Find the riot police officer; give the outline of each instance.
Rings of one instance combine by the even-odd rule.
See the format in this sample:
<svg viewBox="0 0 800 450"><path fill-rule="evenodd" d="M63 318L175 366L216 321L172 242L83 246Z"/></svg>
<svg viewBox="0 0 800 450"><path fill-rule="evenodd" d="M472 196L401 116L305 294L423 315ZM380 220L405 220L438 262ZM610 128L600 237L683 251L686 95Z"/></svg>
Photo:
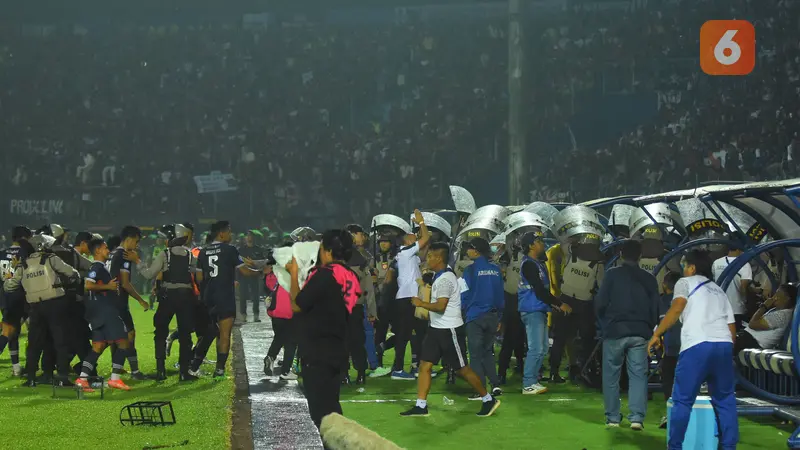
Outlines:
<svg viewBox="0 0 800 450"><path fill-rule="evenodd" d="M519 246L513 243L508 250L501 255L498 261L504 276L504 287L505 303L502 326L503 338L498 361L498 371L501 386L506 384L508 370L512 353L516 356L517 364L515 372L522 373L525 350L525 332L518 309L518 289L520 277L521 258L525 256Z"/></svg>
<svg viewBox="0 0 800 450"><path fill-rule="evenodd" d="M11 278L4 282L4 291L13 292L21 286L25 290L26 300L30 306L29 313L29 330L26 367L27 380L25 386L32 387L36 385L35 376L39 359L48 335L52 337L56 353L56 365L58 372L58 384L62 386L73 386L68 379L71 356L69 345L69 329L66 325L64 318L69 316L71 304L66 295L69 286L80 282L80 274L54 254L42 250L53 243L52 237L39 235L32 237L29 242L20 242L20 248L29 255Z"/></svg>
<svg viewBox="0 0 800 450"><path fill-rule="evenodd" d="M174 224L168 236L167 250L160 253L149 268L140 269L140 273L146 278L151 279L160 273L162 274L161 287L165 293L160 298L159 305L153 320L155 329L154 337L157 368L156 379L160 381L166 380L166 343L169 332L169 325L174 315L177 317L178 326L180 381L195 381L197 377L189 374L192 352L191 333L193 329L194 305L197 300L194 291L193 277L196 267L196 260L191 251L186 245L191 243L191 229L181 224Z"/></svg>
<svg viewBox="0 0 800 450"><path fill-rule="evenodd" d="M78 356L80 361L85 360L91 347L90 341L91 337L89 326L85 318L86 314L84 299L83 285L79 284L75 290L67 291L67 296L71 303L70 314L68 321L71 328L71 338L70 347L73 354ZM78 271L82 279L87 278L92 262L83 256L74 248L65 242L66 234L64 228L57 224L50 224L48 232L55 240L50 250L63 261ZM79 371L80 367L76 364L75 371Z"/></svg>

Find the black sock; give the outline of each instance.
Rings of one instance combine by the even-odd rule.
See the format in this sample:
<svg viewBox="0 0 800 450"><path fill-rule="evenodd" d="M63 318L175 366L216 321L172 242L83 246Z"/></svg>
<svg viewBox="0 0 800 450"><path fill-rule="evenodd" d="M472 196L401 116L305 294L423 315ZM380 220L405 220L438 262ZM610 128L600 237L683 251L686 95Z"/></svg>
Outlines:
<svg viewBox="0 0 800 450"><path fill-rule="evenodd" d="M119 348L117 352L112 353L112 375L116 375L118 377L122 372L127 352Z"/></svg>
<svg viewBox="0 0 800 450"><path fill-rule="evenodd" d="M169 335L169 339L173 341L178 339L179 335L178 336L178 331L176 330Z"/></svg>
<svg viewBox="0 0 800 450"><path fill-rule="evenodd" d="M19 336L15 336L9 340L8 345L9 353L11 362L14 366L19 364Z"/></svg>
<svg viewBox="0 0 800 450"><path fill-rule="evenodd" d="M6 347L9 341L9 338L5 336L0 335L0 354L2 354Z"/></svg>
<svg viewBox="0 0 800 450"><path fill-rule="evenodd" d="M132 347L128 349L127 354L127 359L130 366L131 372L134 373L139 372L138 356L136 348L132 346Z"/></svg>
<svg viewBox="0 0 800 450"><path fill-rule="evenodd" d="M91 376L96 369L96 365L98 360L101 355L98 353L96 353L93 348L89 353L86 358L82 363L81 368L81 377L84 373Z"/></svg>
<svg viewBox="0 0 800 450"><path fill-rule="evenodd" d="M156 360L157 366L157 371L160 372L164 372L166 371L165 364L165 360L163 359L158 359Z"/></svg>
<svg viewBox="0 0 800 450"><path fill-rule="evenodd" d="M223 353L217 352L216 372L223 372L224 374L226 364L228 357L228 353Z"/></svg>

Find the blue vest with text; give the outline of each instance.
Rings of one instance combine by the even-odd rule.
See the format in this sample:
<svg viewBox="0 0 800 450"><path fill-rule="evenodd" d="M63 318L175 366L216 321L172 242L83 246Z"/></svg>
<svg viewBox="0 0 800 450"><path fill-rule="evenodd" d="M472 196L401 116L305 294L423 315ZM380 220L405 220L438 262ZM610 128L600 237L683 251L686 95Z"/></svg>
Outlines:
<svg viewBox="0 0 800 450"><path fill-rule="evenodd" d="M547 271L544 265L540 262L525 255L520 263L520 281L518 287L518 307L520 313L529 312L551 312L550 306L538 298L531 285L522 272L522 268L527 260L537 265L540 275L541 281L545 289L549 289L549 279Z"/></svg>

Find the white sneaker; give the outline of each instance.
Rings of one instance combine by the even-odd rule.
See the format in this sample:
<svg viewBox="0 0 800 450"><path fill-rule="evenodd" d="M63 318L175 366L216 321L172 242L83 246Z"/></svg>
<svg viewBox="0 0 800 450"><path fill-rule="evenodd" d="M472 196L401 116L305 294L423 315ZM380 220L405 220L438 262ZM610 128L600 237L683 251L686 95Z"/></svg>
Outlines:
<svg viewBox="0 0 800 450"><path fill-rule="evenodd" d="M12 376L17 378L22 376L22 367L20 366L14 365L16 366L12 366Z"/></svg>
<svg viewBox="0 0 800 450"><path fill-rule="evenodd" d="M290 381L294 381L298 379L298 375L292 372L290 372L286 374L281 374L280 377L281 380Z"/></svg>
<svg viewBox="0 0 800 450"><path fill-rule="evenodd" d="M201 369L199 369L196 371L189 369L188 372L191 375L196 377L200 377L204 374Z"/></svg>
<svg viewBox="0 0 800 450"><path fill-rule="evenodd" d="M525 395L537 395L545 393L548 391L548 388L538 383L531 386L525 387L522 392Z"/></svg>
<svg viewBox="0 0 800 450"><path fill-rule="evenodd" d="M385 376L390 374L391 373L391 369L387 367L378 367L370 373L369 377L372 378L376 378Z"/></svg>
<svg viewBox="0 0 800 450"><path fill-rule="evenodd" d="M642 423L634 422L630 424L630 429L635 431L639 431L643 430L643 425Z"/></svg>

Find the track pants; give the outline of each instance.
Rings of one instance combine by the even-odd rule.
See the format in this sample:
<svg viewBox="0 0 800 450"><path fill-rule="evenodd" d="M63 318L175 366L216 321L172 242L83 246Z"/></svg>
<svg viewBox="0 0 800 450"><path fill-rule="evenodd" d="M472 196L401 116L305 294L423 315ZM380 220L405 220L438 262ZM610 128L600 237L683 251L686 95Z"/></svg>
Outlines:
<svg viewBox="0 0 800 450"><path fill-rule="evenodd" d="M283 319L272 317L271 322L274 333L273 339L268 350L268 356L274 360L278 355L281 349L284 349L283 361L281 369L281 374L288 374L291 370L297 349L298 344L294 333L293 324L291 319Z"/></svg>
<svg viewBox="0 0 800 450"><path fill-rule="evenodd" d="M165 295L160 299L158 307L153 319L154 330L155 359L159 370L164 370L166 355L166 340L169 334L169 326L173 317L177 317L179 349L179 363L181 372L186 373L189 369L192 356L192 346L191 333L194 328L194 310L196 298L192 289L188 288L168 289Z"/></svg>
<svg viewBox="0 0 800 450"><path fill-rule="evenodd" d="M720 449L731 450L736 448L739 436L735 390L736 385L732 343L714 342L703 342L681 352L677 364L672 394L673 406L671 411L668 444L669 449L679 450L683 448L683 443L693 406L703 382L707 382L713 408L717 417L720 439Z"/></svg>
<svg viewBox="0 0 800 450"><path fill-rule="evenodd" d="M552 375L558 373L565 348L569 341L573 340L576 334L580 334L580 344L577 350L578 357L577 361L580 366L586 363L596 344L595 340L596 326L593 301L583 301L562 295L561 300L573 308L573 313L566 315L554 310L552 316L554 340L550 355L550 370ZM578 373L580 368L574 368Z"/></svg>
<svg viewBox="0 0 800 450"><path fill-rule="evenodd" d="M364 321L365 309L364 305L356 304L353 308L348 323L348 333L347 338L349 354L353 366L359 374L365 373L367 366L367 356L365 344L365 338Z"/></svg>
<svg viewBox="0 0 800 450"><path fill-rule="evenodd" d="M254 320L259 318L260 287L263 283L263 277L241 277L239 295L240 307L239 312L246 317L248 302L252 303Z"/></svg>
<svg viewBox="0 0 800 450"><path fill-rule="evenodd" d="M310 416L315 425L319 428L322 420L325 416L331 413L335 413L342 414L342 409L339 401L340 397L341 381L344 375L344 369L334 367L325 363L307 362L304 359L302 368L303 382L303 388L308 404Z"/></svg>

